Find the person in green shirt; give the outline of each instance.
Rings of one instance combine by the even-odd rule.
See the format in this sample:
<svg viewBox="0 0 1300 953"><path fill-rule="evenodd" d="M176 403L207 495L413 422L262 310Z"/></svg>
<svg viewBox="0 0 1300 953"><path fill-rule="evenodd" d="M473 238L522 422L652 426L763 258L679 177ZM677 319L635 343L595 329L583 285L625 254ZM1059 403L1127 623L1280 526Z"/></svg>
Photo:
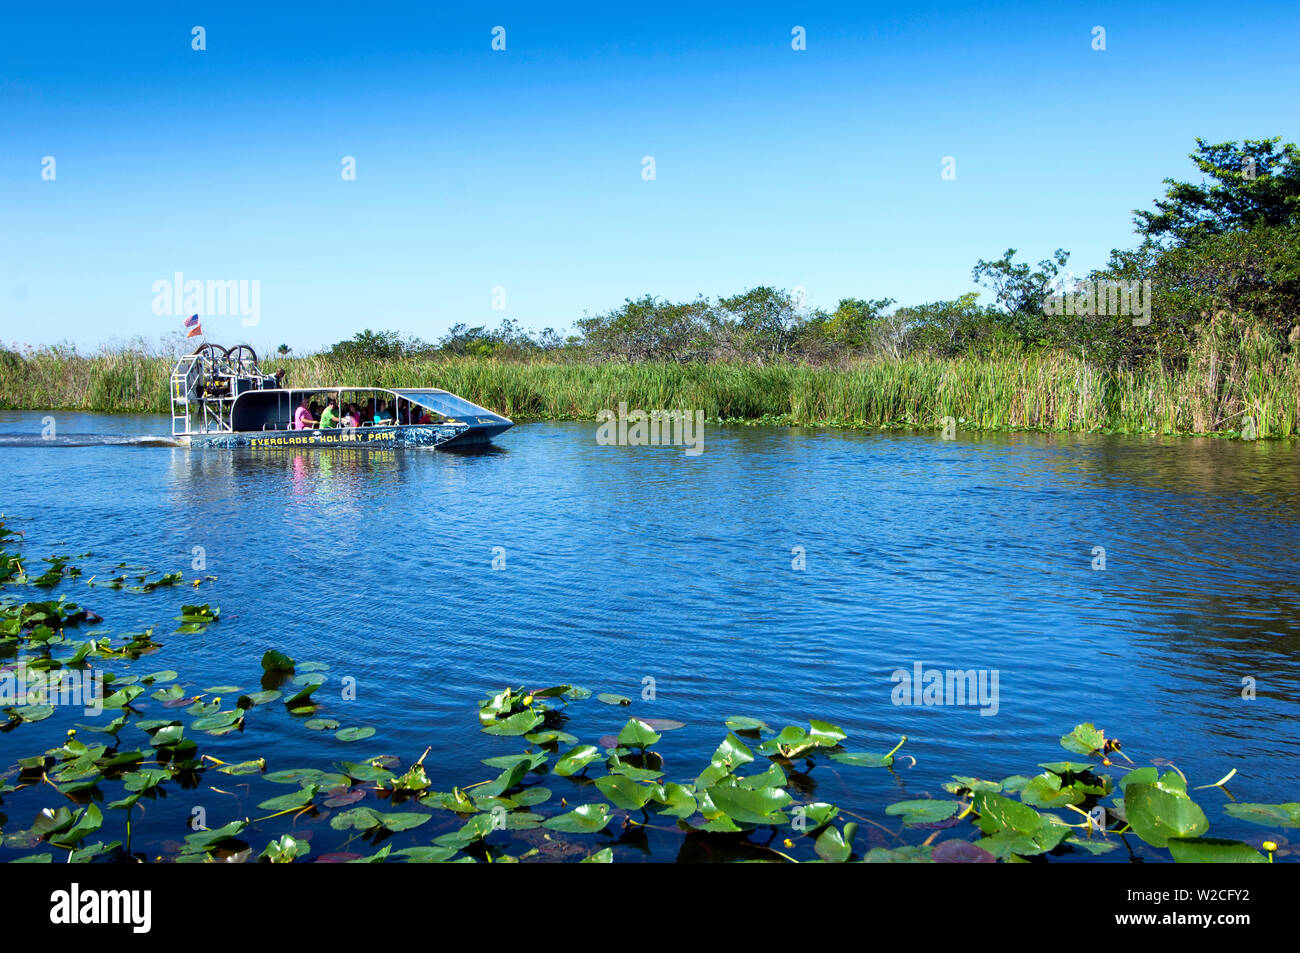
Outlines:
<svg viewBox="0 0 1300 953"><path fill-rule="evenodd" d="M337 410L336 399L332 396L328 398L326 406L321 415L319 425L320 429L337 428L339 417Z"/></svg>

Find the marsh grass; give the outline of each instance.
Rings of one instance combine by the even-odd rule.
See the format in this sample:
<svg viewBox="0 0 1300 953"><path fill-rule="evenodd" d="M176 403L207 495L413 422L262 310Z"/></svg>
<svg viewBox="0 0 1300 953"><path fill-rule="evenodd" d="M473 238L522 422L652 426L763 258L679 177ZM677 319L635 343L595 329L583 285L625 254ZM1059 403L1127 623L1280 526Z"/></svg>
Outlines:
<svg viewBox="0 0 1300 953"><path fill-rule="evenodd" d="M1172 372L1157 364L1142 370L1104 371L1079 358L1057 352L1013 350L991 356L871 358L838 368L782 364L592 364L573 362L512 362L475 358L340 362L320 355L264 361L264 368L285 367L290 386L439 386L513 418L593 419L599 410L619 408L703 410L708 418L846 427L939 427L943 416L955 417L963 428L1136 433L1236 433L1249 415L1260 438L1296 436L1300 431L1300 360L1249 330L1221 326L1204 335L1185 371ZM0 408L167 414L167 383L172 357L131 348L105 349L87 356L60 347L0 354Z"/></svg>

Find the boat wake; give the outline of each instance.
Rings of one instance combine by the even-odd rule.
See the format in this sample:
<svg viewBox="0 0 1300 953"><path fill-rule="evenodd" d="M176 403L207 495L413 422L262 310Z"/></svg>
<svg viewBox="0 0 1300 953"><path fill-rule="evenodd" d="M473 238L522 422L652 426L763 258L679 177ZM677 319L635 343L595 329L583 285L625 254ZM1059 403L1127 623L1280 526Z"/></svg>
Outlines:
<svg viewBox="0 0 1300 953"><path fill-rule="evenodd" d="M174 437L154 435L62 434L46 438L38 434L0 434L0 448L17 447L48 447L65 448L111 446L136 447L176 447L185 445Z"/></svg>

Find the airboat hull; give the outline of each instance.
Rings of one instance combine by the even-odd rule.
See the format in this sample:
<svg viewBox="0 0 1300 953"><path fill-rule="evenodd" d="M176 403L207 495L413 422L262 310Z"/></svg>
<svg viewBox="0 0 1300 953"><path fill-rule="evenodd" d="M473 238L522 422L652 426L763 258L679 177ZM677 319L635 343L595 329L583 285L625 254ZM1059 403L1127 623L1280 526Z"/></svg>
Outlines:
<svg viewBox="0 0 1300 953"><path fill-rule="evenodd" d="M261 373L253 348L241 344L230 350L207 341L192 354L182 356L171 373L172 437L192 447L223 449L263 449L436 447L485 443L514 425L511 420L438 387L402 388L343 386L282 387L282 373L272 377ZM379 424L362 427L297 430L289 427L310 404L313 417L317 400L344 410L349 406L363 418L372 413Z"/></svg>
<svg viewBox="0 0 1300 953"><path fill-rule="evenodd" d="M385 426L330 430L295 430L198 434L189 435L189 446L216 449L242 449L272 450L325 449L339 447L393 448L398 447L440 447L455 442L475 442L471 431L479 429L463 422L433 425ZM491 436L483 436L481 440L488 440Z"/></svg>

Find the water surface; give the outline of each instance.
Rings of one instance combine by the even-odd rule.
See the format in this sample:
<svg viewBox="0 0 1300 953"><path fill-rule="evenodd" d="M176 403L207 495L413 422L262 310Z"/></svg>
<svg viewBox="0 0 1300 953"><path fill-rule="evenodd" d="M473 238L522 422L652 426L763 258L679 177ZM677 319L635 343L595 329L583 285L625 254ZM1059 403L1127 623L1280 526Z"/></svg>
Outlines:
<svg viewBox="0 0 1300 953"><path fill-rule="evenodd" d="M329 664L329 716L380 729L371 741L349 745L303 727L277 706L254 709L242 734L206 739L202 749L230 761L264 755L280 768L390 753L411 762L431 745L430 775L437 790L492 776L477 759L517 751L521 743L478 733L475 700L506 685L572 683L635 698L629 710L582 702L570 727L588 741L616 732L630 714L686 722L664 741L670 779L692 779L723 734L723 717L745 713L777 725L821 717L847 729L852 750L888 750L902 733L916 762L892 772L826 765L814 771L815 795L880 820L892 800L936 794L951 773L999 777L1066 756L1056 739L1084 720L1120 738L1136 763L1169 758L1198 785L1239 769L1231 790L1243 801L1295 801L1300 793L1300 478L1295 444L1031 434L939 436L711 426L700 457L672 448L598 447L593 423L532 423L516 426L487 451L194 451L143 438L168 431L167 418L56 414L57 440L39 440L44 414L0 412L1 508L32 556L71 552L85 575L107 577L119 561L191 575L196 546L216 579L197 593L224 611L205 635L170 635L179 606L196 598L191 588L139 594L66 586L118 633L155 625L166 647L139 671L172 667L197 686L233 683L255 689L266 649ZM892 671L923 667L998 670L998 710L893 705ZM1255 836L1264 831L1225 816L1220 791L1200 792L1215 835ZM0 762L11 763L17 738L65 728L53 719L0 737ZM652 831L641 849L671 859L681 838ZM259 815L255 807L208 795L220 817ZM343 677L356 679L357 701L337 698ZM1257 698L1242 699L1243 677L1255 679Z"/></svg>

